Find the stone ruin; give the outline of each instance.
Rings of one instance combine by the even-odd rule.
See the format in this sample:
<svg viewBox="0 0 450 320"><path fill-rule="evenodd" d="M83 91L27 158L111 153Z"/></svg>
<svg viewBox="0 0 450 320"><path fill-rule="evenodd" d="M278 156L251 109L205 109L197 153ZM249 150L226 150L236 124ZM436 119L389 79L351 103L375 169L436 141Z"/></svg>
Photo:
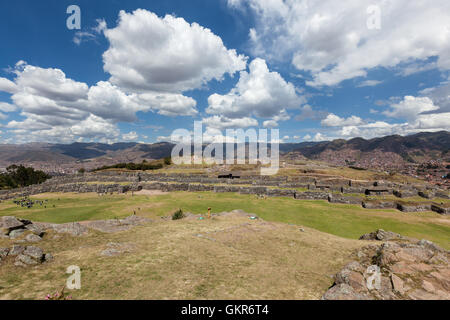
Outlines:
<svg viewBox="0 0 450 320"><path fill-rule="evenodd" d="M101 172L55 177L41 184L13 190L0 190L0 200L13 199L44 193L54 192L97 193L101 195L106 194L134 192L142 190L161 190L167 192L179 191L196 192L205 191L220 192L234 192L242 194L252 194L267 197L289 197L301 200L325 200L332 203L351 204L356 204L368 209L396 209L406 212L434 211L440 214L449 214L448 204L433 201L434 198L450 199L449 191L440 189L434 186L403 184L381 181L359 181L348 179L320 176L322 177L304 175L300 176L274 176L244 175L234 179L224 179L205 174L195 174L191 175L175 174L147 173L105 171ZM427 202L408 202L401 199L417 196L430 200ZM393 194L398 200L371 199L372 196L381 197ZM305 189L301 191L295 189Z"/></svg>

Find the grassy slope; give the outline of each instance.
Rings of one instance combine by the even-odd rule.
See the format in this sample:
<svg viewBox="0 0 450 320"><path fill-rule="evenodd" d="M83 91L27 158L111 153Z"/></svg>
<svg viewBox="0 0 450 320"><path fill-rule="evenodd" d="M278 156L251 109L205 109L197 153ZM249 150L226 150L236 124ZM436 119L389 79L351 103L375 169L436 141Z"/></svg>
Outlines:
<svg viewBox="0 0 450 320"><path fill-rule="evenodd" d="M231 216L202 220L191 220L163 221L159 219L147 225L116 234L104 234L92 232L87 236L78 238L65 235L55 240L52 232L38 245L55 256L55 260L51 263L29 268L24 272L17 272L12 260L5 261L0 270L0 299L40 299L62 287L68 276L65 271L68 266L77 264L81 269L81 290L72 293L76 299L319 299L333 281L331 276L350 260L350 253L365 244L364 242L337 237L306 228L302 233L297 227L279 223L269 223L262 221L253 221L245 217ZM105 257L100 255L110 241L132 245L132 251L115 257ZM0 240L0 246L4 245L5 240Z"/></svg>
<svg viewBox="0 0 450 320"><path fill-rule="evenodd" d="M103 219L128 216L135 211L139 214L151 217L167 215L179 208L194 213L205 213L209 206L213 212L230 211L234 209L239 209L256 214L266 220L302 225L345 238L356 239L362 234L380 228L400 233L404 235L422 239L428 239L450 249L450 218L430 212L420 213L402 213L396 210L368 210L356 205L342 205L330 204L325 201L303 201L286 198L270 198L263 200L253 195L243 195L231 193L220 193L200 192L196 193L177 192L168 194L151 196L137 195L120 195L106 196L101 198L95 194L77 194L41 195L35 198L50 199L46 209L36 207L29 209L19 208L10 202L0 203L0 215L11 215L20 216L31 220L61 223L74 221Z"/></svg>

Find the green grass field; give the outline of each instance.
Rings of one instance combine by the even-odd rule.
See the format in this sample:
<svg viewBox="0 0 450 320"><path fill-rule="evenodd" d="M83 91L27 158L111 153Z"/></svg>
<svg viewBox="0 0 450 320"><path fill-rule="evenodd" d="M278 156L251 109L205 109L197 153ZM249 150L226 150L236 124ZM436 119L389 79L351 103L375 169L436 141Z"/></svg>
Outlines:
<svg viewBox="0 0 450 320"><path fill-rule="evenodd" d="M234 209L241 209L247 212L256 214L265 220L306 226L324 232L350 239L356 239L363 234L380 228L400 233L406 236L433 241L450 250L450 218L432 212L416 213L403 213L396 210L368 210L356 205L349 205L331 204L325 201L306 201L287 198L277 198L259 199L253 195L244 195L232 193L223 193L201 192L194 193L182 192L174 192L160 195L111 195L100 197L96 194L46 194L32 197L36 199L48 199L47 208L36 206L30 209L18 207L10 201L0 203L0 216L11 215L25 218L36 221L60 223L77 221L106 219L127 216L136 212L136 214L151 217L166 216L180 208L184 211L199 214L205 214L208 207L212 207L212 212L230 211Z"/></svg>

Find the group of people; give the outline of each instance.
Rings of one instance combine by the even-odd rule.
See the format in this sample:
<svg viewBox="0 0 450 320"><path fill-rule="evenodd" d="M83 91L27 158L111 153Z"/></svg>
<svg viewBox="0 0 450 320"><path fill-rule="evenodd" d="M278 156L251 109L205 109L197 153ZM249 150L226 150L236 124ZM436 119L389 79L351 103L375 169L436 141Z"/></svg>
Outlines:
<svg viewBox="0 0 450 320"><path fill-rule="evenodd" d="M21 207L24 208L31 208L35 205L45 206L46 208L46 205L45 204L49 201L47 200L32 200L29 198L27 197L25 197L19 200L15 200L13 201L16 205Z"/></svg>

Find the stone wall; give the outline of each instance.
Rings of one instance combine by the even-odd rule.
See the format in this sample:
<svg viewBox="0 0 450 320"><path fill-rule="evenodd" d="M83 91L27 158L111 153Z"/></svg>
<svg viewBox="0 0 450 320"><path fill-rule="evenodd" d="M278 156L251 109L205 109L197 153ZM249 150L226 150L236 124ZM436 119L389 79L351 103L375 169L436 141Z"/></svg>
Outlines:
<svg viewBox="0 0 450 320"><path fill-rule="evenodd" d="M326 200L332 203L357 204L369 209L379 209L396 208L405 212L413 212L433 210L442 214L448 214L448 206L436 203L416 203L401 201L371 200L363 199L362 194L393 194L400 198L410 197L419 194L423 197L428 198L436 197L443 198L449 198L449 190L441 190L433 186L427 187L405 184L363 181L354 181L346 179L330 178L319 178L311 176L245 176L240 179L219 179L215 176L209 176L205 174L197 174L191 175L179 174L123 172L105 171L105 172L78 174L69 176L55 177L41 184L13 190L0 190L0 200L3 200L43 193L54 192L71 192L86 193L90 192L103 193L123 193L142 190L183 191L194 192L207 191L262 195L270 197L288 197L305 200ZM352 197L347 194L361 194L361 197ZM309 189L306 193L295 189Z"/></svg>
<svg viewBox="0 0 450 320"><path fill-rule="evenodd" d="M392 209L397 208L397 206L396 202L392 201L374 200L363 200L362 205L364 208L369 209Z"/></svg>
<svg viewBox="0 0 450 320"><path fill-rule="evenodd" d="M414 189L403 189L401 190L394 190L393 193L396 197L402 198L413 197L418 195L418 191Z"/></svg>
<svg viewBox="0 0 450 320"><path fill-rule="evenodd" d="M295 195L295 199L302 200L328 200L330 193L326 192L297 192Z"/></svg>
<svg viewBox="0 0 450 320"><path fill-rule="evenodd" d="M450 204L432 204L431 206L431 210L440 214L445 215L450 215Z"/></svg>
<svg viewBox="0 0 450 320"><path fill-rule="evenodd" d="M267 194L267 190L269 190L265 187L264 187L258 186L260 187L241 187L239 191L239 193L244 194L250 194L263 195Z"/></svg>
<svg viewBox="0 0 450 320"><path fill-rule="evenodd" d="M361 187L357 187L351 186L353 187L341 187L340 193L341 192L345 194L364 194L366 189L367 188Z"/></svg>
<svg viewBox="0 0 450 320"><path fill-rule="evenodd" d="M403 212L416 212L431 211L431 208L432 204L430 203L411 203L397 202L397 209Z"/></svg>
<svg viewBox="0 0 450 320"><path fill-rule="evenodd" d="M269 197L288 197L295 198L296 192L296 190L286 189L268 189L266 195Z"/></svg>
<svg viewBox="0 0 450 320"><path fill-rule="evenodd" d="M240 187L236 186L214 186L214 192L218 193L233 192L238 192L240 191Z"/></svg>
<svg viewBox="0 0 450 320"><path fill-rule="evenodd" d="M328 198L328 201L331 203L353 204L363 205L362 204L362 199L357 197L346 196L335 194L330 194Z"/></svg>

